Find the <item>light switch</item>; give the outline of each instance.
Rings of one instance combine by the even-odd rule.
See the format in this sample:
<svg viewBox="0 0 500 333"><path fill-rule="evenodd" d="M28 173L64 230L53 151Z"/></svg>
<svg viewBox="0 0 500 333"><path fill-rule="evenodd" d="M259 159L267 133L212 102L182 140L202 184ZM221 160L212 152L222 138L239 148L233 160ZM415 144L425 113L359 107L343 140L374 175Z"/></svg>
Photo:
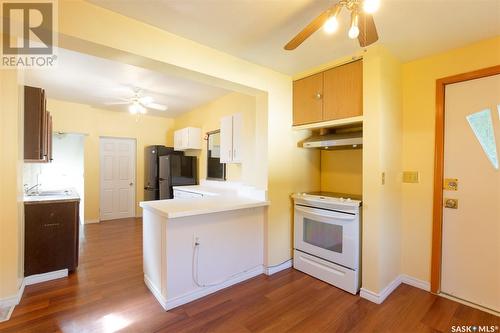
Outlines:
<svg viewBox="0 0 500 333"><path fill-rule="evenodd" d="M419 176L419 172L417 171L404 171L403 174L403 182L406 183L419 183L420 181Z"/></svg>

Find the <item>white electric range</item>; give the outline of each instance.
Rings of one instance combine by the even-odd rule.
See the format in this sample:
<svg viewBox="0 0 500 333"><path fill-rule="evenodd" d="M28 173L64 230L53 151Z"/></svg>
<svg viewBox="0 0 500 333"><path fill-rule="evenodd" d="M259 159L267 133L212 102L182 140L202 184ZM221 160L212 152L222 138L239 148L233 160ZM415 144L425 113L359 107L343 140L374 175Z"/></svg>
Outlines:
<svg viewBox="0 0 500 333"><path fill-rule="evenodd" d="M294 268L295 268L354 294L359 291L360 283L360 245L361 233L360 218L361 196L327 192L312 192L310 193L298 193L293 195L294 201Z"/></svg>

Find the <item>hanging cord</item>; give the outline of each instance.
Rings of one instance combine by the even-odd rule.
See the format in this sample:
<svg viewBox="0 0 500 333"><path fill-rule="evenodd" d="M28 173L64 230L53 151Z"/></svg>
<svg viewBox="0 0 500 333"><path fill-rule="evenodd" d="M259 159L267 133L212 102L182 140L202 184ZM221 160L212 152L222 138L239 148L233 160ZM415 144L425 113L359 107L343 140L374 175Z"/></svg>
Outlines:
<svg viewBox="0 0 500 333"><path fill-rule="evenodd" d="M198 278L199 270L198 272L199 264L199 250L200 244L197 240L194 245L193 251L192 262L192 277L193 281L197 287L209 287L216 286L228 281L234 277L250 271L254 269L263 266L261 265L257 265L238 273L232 275L225 279L215 282L216 283L204 284L199 282L199 276Z"/></svg>

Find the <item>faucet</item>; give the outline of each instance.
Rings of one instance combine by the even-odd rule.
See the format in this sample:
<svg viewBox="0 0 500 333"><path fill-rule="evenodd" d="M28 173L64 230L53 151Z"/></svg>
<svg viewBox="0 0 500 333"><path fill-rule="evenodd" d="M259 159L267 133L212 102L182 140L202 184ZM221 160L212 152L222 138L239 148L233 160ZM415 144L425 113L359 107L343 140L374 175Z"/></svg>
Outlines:
<svg viewBox="0 0 500 333"><path fill-rule="evenodd" d="M24 190L26 195L27 195L38 193L33 190L39 191L38 190L38 188L42 185L37 183L37 184L34 185L30 187L28 187L28 184L24 184Z"/></svg>

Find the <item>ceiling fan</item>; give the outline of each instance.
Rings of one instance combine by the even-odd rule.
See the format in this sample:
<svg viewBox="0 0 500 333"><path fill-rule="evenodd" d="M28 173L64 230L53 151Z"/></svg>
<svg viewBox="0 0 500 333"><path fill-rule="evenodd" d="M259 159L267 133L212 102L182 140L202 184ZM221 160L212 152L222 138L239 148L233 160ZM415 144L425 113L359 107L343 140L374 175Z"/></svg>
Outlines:
<svg viewBox="0 0 500 333"><path fill-rule="evenodd" d="M137 113L143 114L147 113L147 109L151 109L161 111L165 111L169 108L166 105L155 103L154 98L150 96L144 95L142 89L135 89L133 97L127 98L119 98L123 101L118 102L106 103L108 105L129 105L128 109L131 114L139 114Z"/></svg>
<svg viewBox="0 0 500 333"><path fill-rule="evenodd" d="M323 12L312 21L289 42L284 47L285 50L293 50L301 44L310 36L323 26L326 33L333 33L338 27L338 15L344 7L351 13L351 19L350 28L348 34L349 38L353 39L358 38L359 43L363 47L370 45L378 40L378 36L375 24L372 15L378 8L380 4L380 0L339 0L337 3Z"/></svg>

